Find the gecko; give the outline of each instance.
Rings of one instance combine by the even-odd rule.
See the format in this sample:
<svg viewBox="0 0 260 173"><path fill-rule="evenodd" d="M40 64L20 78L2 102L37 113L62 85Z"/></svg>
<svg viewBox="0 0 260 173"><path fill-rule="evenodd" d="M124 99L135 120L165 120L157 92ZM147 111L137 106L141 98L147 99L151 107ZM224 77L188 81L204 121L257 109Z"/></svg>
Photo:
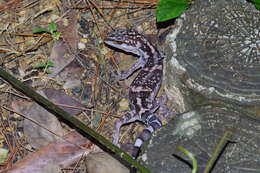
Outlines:
<svg viewBox="0 0 260 173"><path fill-rule="evenodd" d="M158 50L145 36L141 34L134 30L117 29L112 32L108 33L106 39L104 40L105 44L113 48L121 50L125 52L134 54L138 57L138 61L127 70L122 72L121 74L117 76L117 80L123 80L127 78L139 69L141 69L130 85L128 95L130 111L120 118L116 120L115 124L115 128L113 132L113 144L119 145L119 140L120 128L122 125L137 121L144 123L147 127L139 136L136 140L134 144L132 154L135 159L143 142L149 139L151 135L154 131L162 126L162 123L155 112L159 108L165 108L166 96L161 96L157 98L157 95L161 85L163 76L163 60L165 55Z"/></svg>

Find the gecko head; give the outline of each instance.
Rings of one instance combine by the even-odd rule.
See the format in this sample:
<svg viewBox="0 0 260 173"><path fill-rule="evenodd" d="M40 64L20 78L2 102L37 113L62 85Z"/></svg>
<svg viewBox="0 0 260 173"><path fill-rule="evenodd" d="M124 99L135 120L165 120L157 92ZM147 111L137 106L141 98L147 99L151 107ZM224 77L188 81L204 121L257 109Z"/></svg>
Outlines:
<svg viewBox="0 0 260 173"><path fill-rule="evenodd" d="M138 33L137 31L133 30L117 29L112 32L108 33L106 40L105 38L105 43L110 46L124 51L127 52L132 53L138 56L144 56L144 54L148 51L147 49L147 45L151 45L148 41L146 37L143 35Z"/></svg>

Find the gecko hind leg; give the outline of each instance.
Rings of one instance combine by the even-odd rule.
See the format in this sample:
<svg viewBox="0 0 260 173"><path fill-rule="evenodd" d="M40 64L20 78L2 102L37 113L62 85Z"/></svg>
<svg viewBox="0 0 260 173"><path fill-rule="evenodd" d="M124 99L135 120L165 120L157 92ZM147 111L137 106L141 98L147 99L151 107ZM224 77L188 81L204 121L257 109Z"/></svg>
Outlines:
<svg viewBox="0 0 260 173"><path fill-rule="evenodd" d="M175 112L169 109L166 103L168 99L166 95L161 95L160 97L156 98L153 104L155 105L154 107L158 106L157 107L157 109L152 111L156 112L155 111L159 108L159 113L157 114L157 118L158 116L162 121L162 119L167 120L167 123L170 117L171 119L172 115L176 115L178 113L176 112Z"/></svg>
<svg viewBox="0 0 260 173"><path fill-rule="evenodd" d="M115 128L113 132L113 137L112 135L113 141L112 141L115 145L119 146L119 142L120 130L121 126L123 126L125 124L133 122L137 120L139 120L138 116L136 116L135 111L131 111L127 113L122 117L120 119L116 120L115 124Z"/></svg>
<svg viewBox="0 0 260 173"><path fill-rule="evenodd" d="M161 96L155 99L154 100L152 104L153 104L153 106L151 110L149 111L152 113L153 113L160 107L164 105L166 105L167 100L167 96L165 95L161 95Z"/></svg>

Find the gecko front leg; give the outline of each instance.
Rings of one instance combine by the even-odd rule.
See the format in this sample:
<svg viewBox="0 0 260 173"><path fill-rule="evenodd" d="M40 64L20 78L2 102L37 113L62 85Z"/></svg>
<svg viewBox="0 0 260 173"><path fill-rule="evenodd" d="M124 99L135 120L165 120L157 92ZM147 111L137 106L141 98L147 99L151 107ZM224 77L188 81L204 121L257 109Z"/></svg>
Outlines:
<svg viewBox="0 0 260 173"><path fill-rule="evenodd" d="M122 71L121 74L116 76L116 80L123 80L127 78L134 73L137 69L142 68L145 64L147 60L141 57L140 57L138 61L134 64L129 69L125 71Z"/></svg>

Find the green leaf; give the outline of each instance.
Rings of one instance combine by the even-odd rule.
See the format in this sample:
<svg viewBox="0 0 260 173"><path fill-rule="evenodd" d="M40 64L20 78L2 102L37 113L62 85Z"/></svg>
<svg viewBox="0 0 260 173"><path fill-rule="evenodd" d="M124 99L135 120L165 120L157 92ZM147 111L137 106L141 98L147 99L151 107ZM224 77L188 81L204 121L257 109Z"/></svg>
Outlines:
<svg viewBox="0 0 260 173"><path fill-rule="evenodd" d="M45 73L50 74L52 74L54 72L48 69L45 71Z"/></svg>
<svg viewBox="0 0 260 173"><path fill-rule="evenodd" d="M189 2L188 4L187 0L160 0L159 4L157 6L156 13L156 17L158 22L162 22L175 18L179 16L189 7Z"/></svg>
<svg viewBox="0 0 260 173"><path fill-rule="evenodd" d="M45 63L38 64L33 67L33 69L40 69L44 68L46 70L44 72L48 74L51 74L53 72L49 69L47 68L52 67L54 67L54 63L52 61L48 61Z"/></svg>
<svg viewBox="0 0 260 173"><path fill-rule="evenodd" d="M52 34L57 31L57 27L56 23L52 22L48 24L48 29L51 34Z"/></svg>
<svg viewBox="0 0 260 173"><path fill-rule="evenodd" d="M52 35L53 38L57 40L60 38L61 33L59 32L54 32Z"/></svg>
<svg viewBox="0 0 260 173"><path fill-rule="evenodd" d="M34 66L33 69L38 69L43 68L54 67L54 63L52 61L48 61L45 63L41 63Z"/></svg>
<svg viewBox="0 0 260 173"><path fill-rule="evenodd" d="M38 27L38 28L33 29L32 33L36 34L36 33L49 32L48 29L42 27Z"/></svg>
<svg viewBox="0 0 260 173"><path fill-rule="evenodd" d="M193 170L192 168L192 173L196 173L198 168L197 161L195 157L194 158L193 154L183 147L179 145L176 145L176 147L186 155L192 160Z"/></svg>
<svg viewBox="0 0 260 173"><path fill-rule="evenodd" d="M260 10L260 0L251 0L255 3L255 7L259 10Z"/></svg>
<svg viewBox="0 0 260 173"><path fill-rule="evenodd" d="M4 163L8 157L9 150L2 148L0 148L0 163Z"/></svg>
<svg viewBox="0 0 260 173"><path fill-rule="evenodd" d="M50 61L47 61L46 65L47 69L49 67L54 67L54 62Z"/></svg>
<svg viewBox="0 0 260 173"><path fill-rule="evenodd" d="M45 68L46 64L44 63L40 63L42 64L38 64L34 66L33 65L33 69L36 69Z"/></svg>

